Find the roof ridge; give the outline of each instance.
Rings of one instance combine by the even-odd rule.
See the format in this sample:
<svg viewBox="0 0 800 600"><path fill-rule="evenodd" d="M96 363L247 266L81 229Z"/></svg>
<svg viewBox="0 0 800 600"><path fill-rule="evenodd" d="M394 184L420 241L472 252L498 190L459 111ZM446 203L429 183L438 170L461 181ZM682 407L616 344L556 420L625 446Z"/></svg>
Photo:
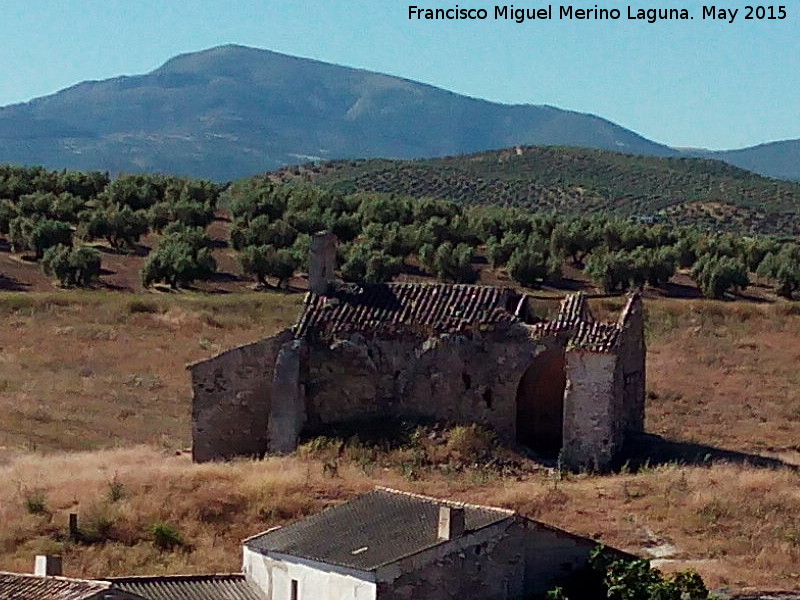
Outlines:
<svg viewBox="0 0 800 600"><path fill-rule="evenodd" d="M399 495L403 495L432 502L438 504L442 504L473 509L493 511L505 514L511 516L519 514L514 510L505 508L471 503L453 500L443 499L412 492L397 489L384 486L376 485L374 491L382 491Z"/></svg>
<svg viewBox="0 0 800 600"><path fill-rule="evenodd" d="M57 575L39 575L31 573L21 573L5 571L0 571L0 575L9 575L13 576L39 580L51 580L75 583L81 583L99 586L105 588L109 587L107 580L101 579L88 579L68 577Z"/></svg>
<svg viewBox="0 0 800 600"><path fill-rule="evenodd" d="M157 580L170 579L181 580L191 579L233 578L245 578L244 573L203 573L201 574L175 574L153 575L135 575L115 577L107 577L101 580L111 582Z"/></svg>

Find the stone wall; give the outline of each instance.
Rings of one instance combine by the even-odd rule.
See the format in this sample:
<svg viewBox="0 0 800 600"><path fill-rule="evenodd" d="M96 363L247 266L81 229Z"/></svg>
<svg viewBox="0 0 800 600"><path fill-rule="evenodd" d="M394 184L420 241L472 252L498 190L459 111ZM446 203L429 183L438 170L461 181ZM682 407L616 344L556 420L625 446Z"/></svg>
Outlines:
<svg viewBox="0 0 800 600"><path fill-rule="evenodd" d="M307 348L303 341L294 339L283 343L277 352L272 383L272 390L269 414L267 447L270 452L279 454L292 452L296 449L301 431L306 422L306 405L305 390L300 378Z"/></svg>
<svg viewBox="0 0 800 600"><path fill-rule="evenodd" d="M232 458L238 456L262 456L267 450L267 428L272 394L271 390L275 363L279 349L292 336L288 330L277 336L227 351L209 360L190 365L193 393L192 424L193 447L192 452L193 460L197 462Z"/></svg>
<svg viewBox="0 0 800 600"><path fill-rule="evenodd" d="M329 345L310 348L308 376L305 382L310 427L375 416L408 416L437 418L456 423L480 423L492 427L505 441L514 442L516 427L516 394L521 375L538 354L554 344L555 340L533 340L525 325L515 325L511 329L478 335L445 335L423 339L367 339L359 333Z"/></svg>
<svg viewBox="0 0 800 600"><path fill-rule="evenodd" d="M564 417L563 462L571 468L582 468L601 471L609 468L615 455L622 446L624 431L624 424L622 412L621 383L618 379L617 358L614 354L577 349L566 352L567 383L565 392Z"/></svg>
<svg viewBox="0 0 800 600"><path fill-rule="evenodd" d="M490 528L491 532L485 531L466 536L462 539L392 565L385 571L396 571L396 576L390 577L379 571L377 588L379 600L461 600L471 598L486 600L522 600L524 592L525 560L519 529L516 524L504 523Z"/></svg>
<svg viewBox="0 0 800 600"><path fill-rule="evenodd" d="M623 398L625 429L630 432L644 432L645 408L646 373L646 348L644 330L644 311L641 299L638 295L630 298L620 317L619 322L621 329L620 346L618 351L620 374L623 386L621 393Z"/></svg>

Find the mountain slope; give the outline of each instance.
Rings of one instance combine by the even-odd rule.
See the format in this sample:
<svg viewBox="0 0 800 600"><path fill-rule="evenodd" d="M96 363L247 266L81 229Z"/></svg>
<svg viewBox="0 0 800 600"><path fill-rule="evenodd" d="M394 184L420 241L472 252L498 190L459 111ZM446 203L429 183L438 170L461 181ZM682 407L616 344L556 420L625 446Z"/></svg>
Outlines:
<svg viewBox="0 0 800 600"><path fill-rule="evenodd" d="M345 192L377 192L449 199L465 202L502 204L575 215L596 213L638 217L685 225L692 224L718 230L800 235L800 184L766 178L717 160L689 158L635 156L600 150L564 147L516 147L511 149L438 159L402 161L378 160L340 161L282 169L268 176L280 182L306 181Z"/></svg>
<svg viewBox="0 0 800 600"><path fill-rule="evenodd" d="M463 96L404 79L240 46L224 46L173 58L152 73L77 84L53 95L0 109L0 162L43 164L52 168L105 169L112 171L166 171L225 180L317 158L382 157L404 158L452 155L523 144L583 146L662 156L677 154L672 150L598 117L544 106L503 105Z"/></svg>
<svg viewBox="0 0 800 600"><path fill-rule="evenodd" d="M774 142L742 149L710 153L709 156L764 175L780 179L800 181L800 139Z"/></svg>

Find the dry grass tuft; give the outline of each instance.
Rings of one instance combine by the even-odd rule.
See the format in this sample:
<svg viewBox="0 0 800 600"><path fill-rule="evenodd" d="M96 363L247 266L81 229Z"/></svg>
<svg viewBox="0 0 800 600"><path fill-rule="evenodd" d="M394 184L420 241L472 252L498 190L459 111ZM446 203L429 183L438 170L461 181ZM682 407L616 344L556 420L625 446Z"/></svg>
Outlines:
<svg viewBox="0 0 800 600"><path fill-rule="evenodd" d="M315 512L379 485L510 508L537 519L640 554L668 542L678 549L664 568L696 567L712 586L793 587L800 576L800 475L790 469L770 470L722 463L711 468L669 465L643 471L605 476L573 475L557 478L547 472L488 478L479 465L454 474L425 469L413 482L396 469L376 468L369 476L358 463L342 457L335 477L326 471L324 459L289 457L224 464L192 464L188 457L143 447L59 455L23 454L0 468L0 521L6 524L0 532L0 569L30 571L34 553L46 551L63 553L68 575L95 576L150 573L235 571L240 568L240 540L250 535ZM25 509L23 490L36 488L44 493L50 511L34 515ZM68 513L78 512L82 539L76 543L67 538ZM124 494L109 494L123 485Z"/></svg>

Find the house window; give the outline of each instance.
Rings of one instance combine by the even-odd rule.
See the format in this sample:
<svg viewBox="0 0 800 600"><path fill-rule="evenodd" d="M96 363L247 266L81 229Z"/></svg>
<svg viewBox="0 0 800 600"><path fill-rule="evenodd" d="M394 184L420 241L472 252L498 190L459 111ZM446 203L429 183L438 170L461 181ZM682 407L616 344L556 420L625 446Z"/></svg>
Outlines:
<svg viewBox="0 0 800 600"><path fill-rule="evenodd" d="M291 592L290 600L299 600L299 585L297 580L293 579L291 581Z"/></svg>

